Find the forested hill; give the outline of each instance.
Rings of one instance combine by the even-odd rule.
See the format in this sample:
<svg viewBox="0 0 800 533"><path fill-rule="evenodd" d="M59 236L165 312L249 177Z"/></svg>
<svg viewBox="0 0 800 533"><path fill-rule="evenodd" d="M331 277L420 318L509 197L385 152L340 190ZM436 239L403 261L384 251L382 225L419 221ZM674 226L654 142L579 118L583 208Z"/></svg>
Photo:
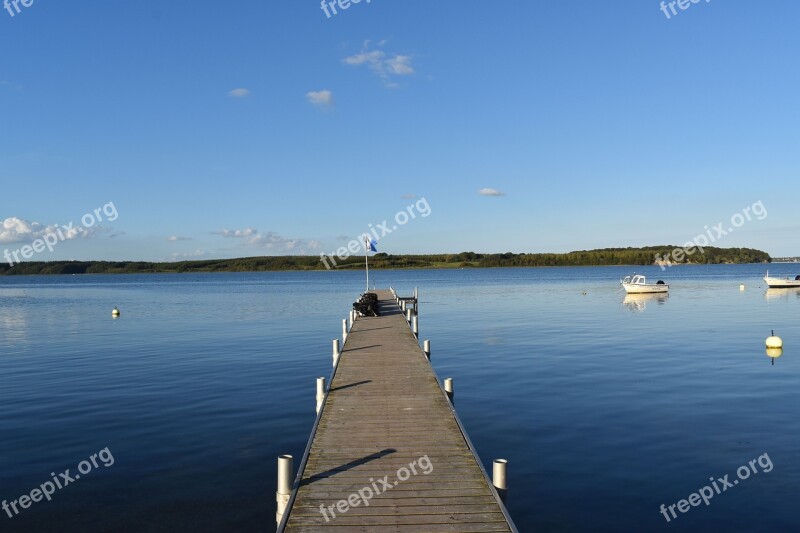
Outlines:
<svg viewBox="0 0 800 533"><path fill-rule="evenodd" d="M471 252L454 254L412 255L389 255L381 252L370 257L370 267L375 269L406 268L520 267L563 266L651 265L656 263L656 256L669 258L671 264L694 263L722 264L739 263L771 263L771 257L763 251L746 248L725 248L705 247L703 254L698 250L691 255L673 254L677 248L673 246L656 246L641 248L611 248L563 253L512 254L482 254ZM261 257L174 262L135 262L79 261L25 262L12 267L5 263L0 264L0 275L154 273L283 271L290 270L326 270L320 256L267 256ZM364 257L355 255L344 260L327 257L326 262L332 269L363 269Z"/></svg>

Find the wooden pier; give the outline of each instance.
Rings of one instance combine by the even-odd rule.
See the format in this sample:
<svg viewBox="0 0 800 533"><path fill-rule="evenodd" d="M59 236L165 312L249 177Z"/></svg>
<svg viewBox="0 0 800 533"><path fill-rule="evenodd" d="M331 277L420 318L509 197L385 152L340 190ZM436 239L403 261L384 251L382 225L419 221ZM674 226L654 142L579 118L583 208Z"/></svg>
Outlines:
<svg viewBox="0 0 800 533"><path fill-rule="evenodd" d="M391 291L373 291L378 293L381 317L358 317L347 335L325 396L320 399L318 415L278 528L279 532L373 531L390 532L427 532L450 531L474 532L517 531L500 498L483 468L449 400Z"/></svg>

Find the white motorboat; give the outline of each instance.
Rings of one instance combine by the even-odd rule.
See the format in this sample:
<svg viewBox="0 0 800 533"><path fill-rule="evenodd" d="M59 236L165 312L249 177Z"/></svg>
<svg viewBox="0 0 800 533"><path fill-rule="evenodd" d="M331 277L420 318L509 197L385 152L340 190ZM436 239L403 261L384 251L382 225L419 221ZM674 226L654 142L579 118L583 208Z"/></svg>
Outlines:
<svg viewBox="0 0 800 533"><path fill-rule="evenodd" d="M621 283L627 294L639 294L662 293L666 293L669 289L669 285L660 280L655 283L647 283L645 275L634 274L634 275L625 277L621 282Z"/></svg>
<svg viewBox="0 0 800 533"><path fill-rule="evenodd" d="M766 275L763 279L767 284L769 288L800 288L800 274L793 279L788 278L782 278L770 277L768 270Z"/></svg>

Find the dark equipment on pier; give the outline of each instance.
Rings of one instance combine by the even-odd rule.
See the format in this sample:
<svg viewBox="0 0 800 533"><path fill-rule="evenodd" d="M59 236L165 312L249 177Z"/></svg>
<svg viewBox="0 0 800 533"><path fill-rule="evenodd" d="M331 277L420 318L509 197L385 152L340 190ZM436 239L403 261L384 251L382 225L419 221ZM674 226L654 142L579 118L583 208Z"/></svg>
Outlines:
<svg viewBox="0 0 800 533"><path fill-rule="evenodd" d="M380 316L378 302L378 297L376 293L367 292L362 295L358 301L353 303L353 309L361 316L371 316L376 317Z"/></svg>

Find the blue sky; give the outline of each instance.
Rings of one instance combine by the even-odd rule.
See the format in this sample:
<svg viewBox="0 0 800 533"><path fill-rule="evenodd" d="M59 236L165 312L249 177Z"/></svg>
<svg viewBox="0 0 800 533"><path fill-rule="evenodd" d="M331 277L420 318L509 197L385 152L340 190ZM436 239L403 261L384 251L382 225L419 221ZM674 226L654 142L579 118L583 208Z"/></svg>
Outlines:
<svg viewBox="0 0 800 533"><path fill-rule="evenodd" d="M31 259L163 260L329 252L424 197L431 216L416 218L380 240L378 250L390 253L489 252L559 252L600 247L681 244L760 201L767 212L720 238L715 245L756 247L775 255L800 255L800 217L797 198L800 164L800 36L796 29L800 6L797 2L702 1L667 17L656 0L604 2L364 0L327 18L318 0L209 2L204 0L85 2L35 0L30 7L0 9L0 249L14 250L113 201L118 217L77 233Z"/></svg>

